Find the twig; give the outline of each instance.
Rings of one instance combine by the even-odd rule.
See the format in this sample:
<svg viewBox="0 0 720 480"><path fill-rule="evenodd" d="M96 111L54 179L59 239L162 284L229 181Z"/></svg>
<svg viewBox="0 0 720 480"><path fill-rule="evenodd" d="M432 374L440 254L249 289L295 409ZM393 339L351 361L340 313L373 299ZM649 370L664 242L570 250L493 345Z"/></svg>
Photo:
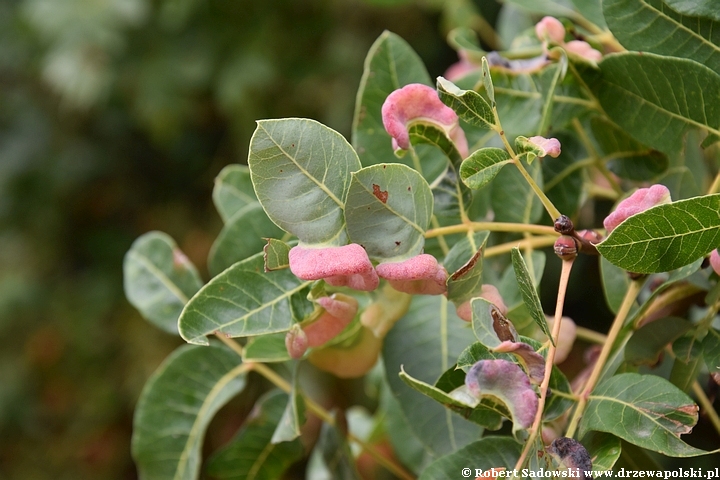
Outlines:
<svg viewBox="0 0 720 480"><path fill-rule="evenodd" d="M575 259L563 260L558 291L553 328L551 333L553 341L549 346L545 363L545 373L540 388L540 395L537 412L527 440L520 456L515 466L516 471L521 469L530 451L534 446L535 440L541 429L542 423L542 418L547 397L547 393L552 372L558 339L562 320L562 316L568 281L574 260Z"/></svg>

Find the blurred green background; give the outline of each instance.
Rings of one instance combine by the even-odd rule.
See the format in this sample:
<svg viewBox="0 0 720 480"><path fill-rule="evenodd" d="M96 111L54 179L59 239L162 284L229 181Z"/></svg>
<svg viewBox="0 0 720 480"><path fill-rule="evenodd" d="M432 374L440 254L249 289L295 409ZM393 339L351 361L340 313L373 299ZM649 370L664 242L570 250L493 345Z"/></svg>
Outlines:
<svg viewBox="0 0 720 480"><path fill-rule="evenodd" d="M149 326L125 300L122 287L122 258L136 237L152 229L168 232L207 278L206 254L222 225L210 202L214 176L228 163L244 162L255 119L292 116L314 118L349 136L355 97L367 49L385 28L400 34L418 51L434 77L458 58L443 40L449 27L478 19L466 13L480 8L491 22L499 7L494 1L262 0L0 0L0 479L131 479L137 476L129 453L133 407L146 378L180 341Z"/></svg>

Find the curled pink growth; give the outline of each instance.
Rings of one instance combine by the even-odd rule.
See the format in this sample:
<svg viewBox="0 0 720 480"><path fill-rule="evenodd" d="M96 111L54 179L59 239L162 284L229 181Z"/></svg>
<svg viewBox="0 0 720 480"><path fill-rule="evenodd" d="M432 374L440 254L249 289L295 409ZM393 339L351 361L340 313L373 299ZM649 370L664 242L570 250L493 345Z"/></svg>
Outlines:
<svg viewBox="0 0 720 480"><path fill-rule="evenodd" d="M466 375L465 384L471 394L478 398L484 395L490 395L498 398L505 403L511 414L514 424L514 430L521 428L527 428L532 424L538 409L538 399L530 384L529 378L518 365L506 360L498 359L496 360L482 360L474 364Z"/></svg>
<svg viewBox="0 0 720 480"><path fill-rule="evenodd" d="M657 184L647 188L640 188L629 197L620 202L616 208L603 222L605 228L608 234L624 221L631 216L642 212L652 207L671 202L670 193L666 186Z"/></svg>
<svg viewBox="0 0 720 480"><path fill-rule="evenodd" d="M298 359L304 355L308 347L308 338L304 331L296 324L286 333L285 342L286 348L291 358Z"/></svg>
<svg viewBox="0 0 720 480"><path fill-rule="evenodd" d="M507 315L508 310L499 292L496 287L490 284L482 284L481 291L478 295L478 297L483 298L494 305L503 316ZM471 299L458 306L456 310L458 317L468 322L472 321L472 316Z"/></svg>
<svg viewBox="0 0 720 480"><path fill-rule="evenodd" d="M311 248L296 246L289 251L290 271L299 278L305 280L316 280L323 279L332 286L347 286L356 290L371 291L378 287L379 280L364 248L357 244L351 244L339 247Z"/></svg>
<svg viewBox="0 0 720 480"><path fill-rule="evenodd" d="M337 293L329 297L320 297L316 302L326 310L313 322L305 326L303 330L307 338L307 347L316 347L322 345L337 336L353 319L358 309L358 303L355 298Z"/></svg>
<svg viewBox="0 0 720 480"><path fill-rule="evenodd" d="M422 254L401 262L391 263L384 263L377 266L377 274L382 278L387 279L392 287L401 292L412 294L439 295L446 292L447 273L432 255Z"/></svg>
<svg viewBox="0 0 720 480"><path fill-rule="evenodd" d="M562 23L557 19L551 16L547 16L535 25L535 31L538 38L542 41L548 40L561 45L564 41L565 35L565 29Z"/></svg>
<svg viewBox="0 0 720 480"><path fill-rule="evenodd" d="M525 368L531 381L537 384L541 383L543 379L545 371L545 360L543 356L538 353L528 344L520 342L504 341L492 350L495 352L504 353L510 353L516 355Z"/></svg>
<svg viewBox="0 0 720 480"><path fill-rule="evenodd" d="M710 263L712 267L716 274L720 275L720 254L717 249L716 249L711 252L710 257Z"/></svg>
<svg viewBox="0 0 720 480"><path fill-rule="evenodd" d="M578 40L573 40L562 45L566 51L574 54L594 62L599 62L603 56L601 52L591 47L591 45L584 41Z"/></svg>
<svg viewBox="0 0 720 480"><path fill-rule="evenodd" d="M394 91L387 97L382 107L382 118L385 129L393 138L393 148L410 149L408 126L413 121L432 123L442 129L454 143L464 159L468 154L468 144L464 133L459 124L457 115L453 110L442 103L434 89L428 86L420 84L409 84L402 88Z"/></svg>
<svg viewBox="0 0 720 480"><path fill-rule="evenodd" d="M561 145L559 141L555 138L547 138L540 136L535 136L528 138L528 141L541 149L543 153L542 153L537 156L542 157L549 155L554 158L556 158L560 155L561 151Z"/></svg>

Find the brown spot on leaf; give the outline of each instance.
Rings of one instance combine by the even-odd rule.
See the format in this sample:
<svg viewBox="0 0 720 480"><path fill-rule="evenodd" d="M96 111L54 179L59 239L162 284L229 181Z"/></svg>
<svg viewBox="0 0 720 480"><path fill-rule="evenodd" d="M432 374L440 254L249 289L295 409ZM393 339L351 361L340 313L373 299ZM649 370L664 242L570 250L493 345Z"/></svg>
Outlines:
<svg viewBox="0 0 720 480"><path fill-rule="evenodd" d="M408 186L407 189L409 191L411 191L411 186Z"/></svg>
<svg viewBox="0 0 720 480"><path fill-rule="evenodd" d="M451 279L455 281L467 274L476 264L480 258L482 253L482 248L480 248L462 267L452 274Z"/></svg>
<svg viewBox="0 0 720 480"><path fill-rule="evenodd" d="M387 203L388 197L388 191L383 191L381 190L379 185L375 184L373 184L373 195L377 198L383 203Z"/></svg>
<svg viewBox="0 0 720 480"><path fill-rule="evenodd" d="M401 242L400 241L396 241L394 242L396 246L400 246L401 244Z"/></svg>
<svg viewBox="0 0 720 480"><path fill-rule="evenodd" d="M515 342L516 340L514 333L515 330L511 323L498 309L491 305L490 311L493 321L493 328L498 337L502 341L510 341Z"/></svg>

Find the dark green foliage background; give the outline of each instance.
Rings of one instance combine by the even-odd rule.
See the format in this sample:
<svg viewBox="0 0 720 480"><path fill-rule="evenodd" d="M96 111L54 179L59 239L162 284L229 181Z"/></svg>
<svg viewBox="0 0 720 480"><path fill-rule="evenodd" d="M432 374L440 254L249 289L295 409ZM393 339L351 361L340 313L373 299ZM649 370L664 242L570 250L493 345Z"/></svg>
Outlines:
<svg viewBox="0 0 720 480"><path fill-rule="evenodd" d="M255 119L291 116L315 118L349 137L355 98L367 49L385 28L405 38L426 62L431 75L439 75L457 57L444 43L439 10L427 1L420 6L403 2L320 0L299 1L175 0L104 1L0 0L0 479L132 479L137 475L130 457L131 414L143 384L155 368L183 340L167 335L145 322L123 297L121 260L135 238L151 229L169 233L208 279L206 258L222 223L211 202L213 179L226 164L244 162ZM206 445L213 450L233 436L242 417L222 415ZM242 413L259 392L246 392L234 403Z"/></svg>

